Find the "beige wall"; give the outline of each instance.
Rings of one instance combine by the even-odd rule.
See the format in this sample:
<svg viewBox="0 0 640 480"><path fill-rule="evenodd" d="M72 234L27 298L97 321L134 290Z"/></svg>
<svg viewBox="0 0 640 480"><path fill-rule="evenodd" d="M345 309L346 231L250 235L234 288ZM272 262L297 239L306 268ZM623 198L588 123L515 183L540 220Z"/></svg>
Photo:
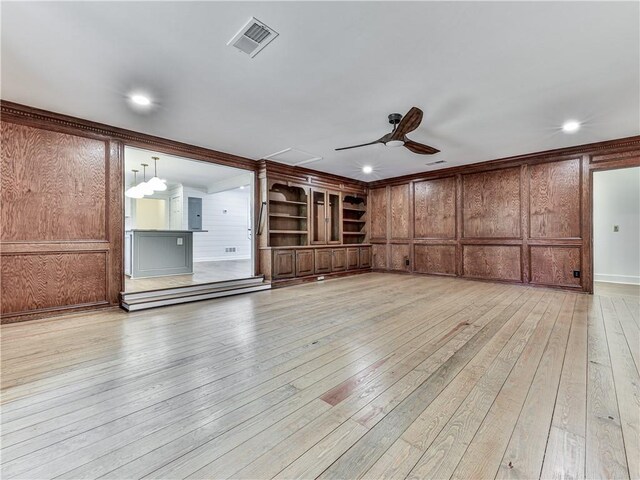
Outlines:
<svg viewBox="0 0 640 480"><path fill-rule="evenodd" d="M135 226L139 229L164 229L168 228L166 221L166 214L167 202L163 199L142 198L136 200Z"/></svg>

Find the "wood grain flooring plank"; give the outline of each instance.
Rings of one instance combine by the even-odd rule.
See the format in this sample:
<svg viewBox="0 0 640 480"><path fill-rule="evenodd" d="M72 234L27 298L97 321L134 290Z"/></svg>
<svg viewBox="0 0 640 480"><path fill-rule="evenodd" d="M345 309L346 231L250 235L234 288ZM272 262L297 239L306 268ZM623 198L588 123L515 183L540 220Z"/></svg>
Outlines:
<svg viewBox="0 0 640 480"><path fill-rule="evenodd" d="M636 367L632 353L634 342L626 337L619 312L621 311L620 305L610 298L601 298L602 311L610 354L613 375L626 455L630 478L640 478L640 376ZM637 342L635 347L640 348Z"/></svg>
<svg viewBox="0 0 640 480"><path fill-rule="evenodd" d="M500 479L507 478L529 479L540 477L545 450L551 424L558 389L577 296L573 295L566 295L557 320L534 377L525 402L518 419L501 462L496 478Z"/></svg>
<svg viewBox="0 0 640 480"><path fill-rule="evenodd" d="M477 432L455 470L452 479L495 477L501 466L512 472L518 468L518 472L525 472L521 477L526 479L539 477L552 416L554 403L575 301L574 295L558 295L551 303L495 400ZM524 422L528 420L527 425L513 432L519 421ZM558 374L553 376L553 366ZM545 381L550 383L545 390ZM521 438L520 444L516 443Z"/></svg>
<svg viewBox="0 0 640 480"><path fill-rule="evenodd" d="M588 365L587 398L586 447L586 478L629 479L629 473L626 458L623 438L608 347L599 297L594 297L589 305L588 316Z"/></svg>
<svg viewBox="0 0 640 480"><path fill-rule="evenodd" d="M611 307L612 305L629 347L629 351L636 367L636 372L640 372L640 330L635 322L626 302L621 297L605 298L607 297L601 299L602 303L607 302L608 310L611 311ZM610 301L611 306L608 305Z"/></svg>
<svg viewBox="0 0 640 480"><path fill-rule="evenodd" d="M587 373L587 319L588 297L584 296L577 297L559 385L556 397L552 420L540 478L559 479L583 479L585 475L585 456Z"/></svg>

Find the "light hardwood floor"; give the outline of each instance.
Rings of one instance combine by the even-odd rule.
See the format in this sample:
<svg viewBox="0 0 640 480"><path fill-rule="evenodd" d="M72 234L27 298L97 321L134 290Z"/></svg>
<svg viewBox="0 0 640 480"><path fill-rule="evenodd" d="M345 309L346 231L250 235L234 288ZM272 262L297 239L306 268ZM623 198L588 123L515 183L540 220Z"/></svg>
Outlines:
<svg viewBox="0 0 640 480"><path fill-rule="evenodd" d="M246 278L253 276L251 265L251 260L225 260L227 261L194 262L193 266L194 274L174 275L146 278L140 278L132 279L125 276L125 292L130 293L203 284L206 283Z"/></svg>
<svg viewBox="0 0 640 480"><path fill-rule="evenodd" d="M110 312L9 325L2 328L2 478L247 478L473 478L640 478L639 299L629 296L592 296L544 289L441 278L375 273L130 314Z"/></svg>

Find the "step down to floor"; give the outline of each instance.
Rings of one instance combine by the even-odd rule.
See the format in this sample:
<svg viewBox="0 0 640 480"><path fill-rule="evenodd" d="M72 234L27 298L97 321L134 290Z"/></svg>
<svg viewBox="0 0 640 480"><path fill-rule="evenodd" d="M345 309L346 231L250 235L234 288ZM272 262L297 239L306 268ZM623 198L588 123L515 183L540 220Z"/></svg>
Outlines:
<svg viewBox="0 0 640 480"><path fill-rule="evenodd" d="M128 311L133 311L169 305L184 303L264 290L271 288L271 284L264 282L263 276L257 276L240 279L189 286L130 293L122 292L120 296L122 308Z"/></svg>

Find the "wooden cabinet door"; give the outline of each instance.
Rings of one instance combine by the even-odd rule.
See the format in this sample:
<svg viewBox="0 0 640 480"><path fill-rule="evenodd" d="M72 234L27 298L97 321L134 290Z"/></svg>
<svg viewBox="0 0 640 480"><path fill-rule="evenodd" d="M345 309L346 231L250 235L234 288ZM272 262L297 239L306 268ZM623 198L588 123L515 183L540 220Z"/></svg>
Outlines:
<svg viewBox="0 0 640 480"><path fill-rule="evenodd" d="M313 250L296 250L296 277L311 275L315 274L314 273L314 257Z"/></svg>
<svg viewBox="0 0 640 480"><path fill-rule="evenodd" d="M331 249L315 249L315 268L314 270L316 274L327 273L331 272L332 264L332 254Z"/></svg>
<svg viewBox="0 0 640 480"><path fill-rule="evenodd" d="M273 254L273 276L275 279L282 278L291 278L295 277L296 270L295 267L295 250L275 250Z"/></svg>
<svg viewBox="0 0 640 480"><path fill-rule="evenodd" d="M337 192L332 192L328 191L326 195L327 209L326 207L327 217L326 221L327 233L327 243L340 244L342 236L341 232L342 218L341 195Z"/></svg>
<svg viewBox="0 0 640 480"><path fill-rule="evenodd" d="M362 268L369 268L371 265L371 248L369 247L363 247L359 248L359 267Z"/></svg>
<svg viewBox="0 0 640 480"><path fill-rule="evenodd" d="M328 239L327 225L328 221L328 195L326 191L322 190L312 189L311 192L311 244L328 244Z"/></svg>
<svg viewBox="0 0 640 480"><path fill-rule="evenodd" d="M348 270L357 269L359 266L359 249L357 248L348 248L347 251L347 268Z"/></svg>
<svg viewBox="0 0 640 480"><path fill-rule="evenodd" d="M346 270L347 266L347 262L346 249L343 248L339 249L332 249L332 271L342 271Z"/></svg>

